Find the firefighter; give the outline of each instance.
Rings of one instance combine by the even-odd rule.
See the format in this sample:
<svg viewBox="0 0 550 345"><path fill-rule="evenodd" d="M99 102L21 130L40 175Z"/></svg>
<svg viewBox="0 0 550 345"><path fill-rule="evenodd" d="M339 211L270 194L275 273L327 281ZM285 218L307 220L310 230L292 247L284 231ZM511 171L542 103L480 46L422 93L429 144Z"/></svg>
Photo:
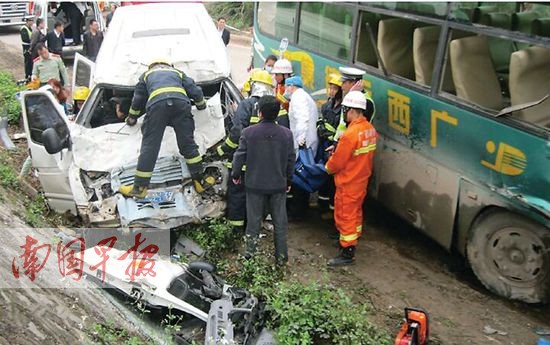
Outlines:
<svg viewBox="0 0 550 345"><path fill-rule="evenodd" d="M22 44L24 61L25 73L25 80L30 80L32 74L33 60L31 54L30 47L31 41L32 29L34 17L32 16L27 16L23 19L25 19L25 23L20 29L20 33Z"/></svg>
<svg viewBox="0 0 550 345"><path fill-rule="evenodd" d="M82 86L77 86L73 92L73 112L76 116L77 115L82 107L83 103L85 102L89 95L90 91L88 87Z"/></svg>
<svg viewBox="0 0 550 345"><path fill-rule="evenodd" d="M133 185L121 186L119 190L123 195L140 198L144 198L147 194L147 190L155 165L161 145L166 126L172 126L176 135L179 151L184 157L196 190L200 194L209 186L214 185L214 179L210 177L203 178L203 165L202 158L198 151L198 147L194 139L194 129L195 125L191 111L191 100L193 100L198 110L206 110L206 103L201 89L195 84L193 80L172 66L170 62L163 59L155 59L150 63L148 71L141 75L135 89L130 109L125 122L130 126L135 125L139 116L146 110L147 114L141 129L143 135L136 173Z"/></svg>
<svg viewBox="0 0 550 345"><path fill-rule="evenodd" d="M331 74L328 81L329 85L329 97L326 103L321 106L321 116L317 123L317 132L319 139L318 157L322 157L324 162L327 159L325 150L329 147L334 144L334 136L340 120L342 97L343 99L342 82L340 76L336 74ZM323 212L322 219L332 219L332 212L325 212L334 209L334 198L335 188L333 179L331 176L319 190L318 196L319 204Z"/></svg>
<svg viewBox="0 0 550 345"><path fill-rule="evenodd" d="M289 104L289 100L284 97L285 89L285 80L293 75L293 70L292 65L289 60L285 59L281 59L276 61L270 73L274 74L276 83L275 95L277 99L281 104L281 108L277 118L277 123L286 127L290 129L290 125L288 116Z"/></svg>
<svg viewBox="0 0 550 345"><path fill-rule="evenodd" d="M325 166L328 173L333 174L336 186L334 219L340 235L339 240L341 249L339 255L329 261L328 266L334 266L347 265L353 263L357 243L362 231L362 205L366 196L368 183L372 170L373 157L376 147L377 132L369 122L374 113L374 104L371 99L366 98L361 91L350 91L344 98L342 105L348 127L342 135L334 152L329 159Z"/></svg>
<svg viewBox="0 0 550 345"><path fill-rule="evenodd" d="M235 151L237 149L242 130L259 122L257 103L261 96L274 94L271 75L267 71L258 69L252 72L251 77L251 96L240 102L238 107L232 120L232 126L226 139L217 149L219 157L227 157L230 162ZM239 229L243 228L246 216L246 200L245 181L239 184L235 184L231 179L228 183L227 198L227 218L229 222L234 228ZM231 163L227 165L231 170Z"/></svg>

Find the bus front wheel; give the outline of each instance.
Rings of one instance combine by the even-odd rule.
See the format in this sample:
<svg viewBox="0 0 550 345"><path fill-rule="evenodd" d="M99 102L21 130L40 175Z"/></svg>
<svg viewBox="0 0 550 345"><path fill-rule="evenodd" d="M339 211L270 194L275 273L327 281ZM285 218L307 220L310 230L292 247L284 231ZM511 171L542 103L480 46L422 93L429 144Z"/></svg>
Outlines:
<svg viewBox="0 0 550 345"><path fill-rule="evenodd" d="M494 211L485 216L472 227L467 246L467 254L468 260L475 274L485 287L497 294L506 298L519 300L529 303L549 302L550 298L550 231L543 226L520 215L505 211Z"/></svg>

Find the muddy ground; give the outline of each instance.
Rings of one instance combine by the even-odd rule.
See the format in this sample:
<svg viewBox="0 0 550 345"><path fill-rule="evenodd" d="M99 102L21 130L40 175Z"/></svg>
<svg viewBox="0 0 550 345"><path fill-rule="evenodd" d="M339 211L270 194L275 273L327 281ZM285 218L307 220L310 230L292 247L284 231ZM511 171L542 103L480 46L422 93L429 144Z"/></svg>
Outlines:
<svg viewBox="0 0 550 345"><path fill-rule="evenodd" d="M430 314L432 337L438 344L535 344L538 338L535 331L542 330L550 331L550 310L549 306L531 305L508 301L495 296L483 288L471 271L463 265L460 258L445 251L432 241L372 202L367 202L365 206L365 217L364 234L359 243L356 265L344 269L329 270L326 275L331 282L354 291L357 300L371 305L375 315L374 321L392 333L396 333L400 324L404 306L424 307ZM327 235L332 229L331 224L320 220L316 210L311 210L305 221L292 223L289 232L289 241L292 272L301 280L318 279L327 259L336 254L337 249ZM20 51L0 43L0 69L12 71L17 77L22 75ZM33 327L29 322L35 322L35 315L27 313L23 323L11 318L6 322L3 311L0 326L0 334L6 335L6 331L15 334L23 334ZM29 308L20 299L13 297L8 303L2 302L2 309ZM484 334L485 325L507 334ZM52 336L56 334L55 328L46 328L41 332ZM57 299L62 308L68 308L70 300ZM0 291L0 300L4 299L5 291ZM63 328L76 327L68 324ZM36 302L42 304L41 299Z"/></svg>

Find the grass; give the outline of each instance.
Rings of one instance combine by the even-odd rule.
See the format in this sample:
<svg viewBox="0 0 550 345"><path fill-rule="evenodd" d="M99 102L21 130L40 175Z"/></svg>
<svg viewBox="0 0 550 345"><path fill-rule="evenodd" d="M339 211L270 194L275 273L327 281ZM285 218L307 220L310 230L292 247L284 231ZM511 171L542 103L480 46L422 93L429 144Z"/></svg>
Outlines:
<svg viewBox="0 0 550 345"><path fill-rule="evenodd" d="M21 108L20 103L15 97L16 93L22 90L22 87L17 85L13 78L9 73L0 70L0 116L8 118L9 123L18 124L21 113Z"/></svg>
<svg viewBox="0 0 550 345"><path fill-rule="evenodd" d="M116 328L112 323L105 325L98 323L94 323L88 332L91 336L95 344L110 344L133 345L144 345L146 344L143 340L138 337L129 335L127 331L123 329Z"/></svg>

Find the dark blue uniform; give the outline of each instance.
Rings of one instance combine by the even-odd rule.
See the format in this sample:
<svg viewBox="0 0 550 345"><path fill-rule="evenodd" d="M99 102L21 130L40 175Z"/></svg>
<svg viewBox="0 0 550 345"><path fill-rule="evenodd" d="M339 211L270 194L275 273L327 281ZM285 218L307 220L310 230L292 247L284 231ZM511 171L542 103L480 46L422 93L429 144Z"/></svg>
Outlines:
<svg viewBox="0 0 550 345"><path fill-rule="evenodd" d="M166 126L172 126L175 132L180 153L184 156L190 172L193 177L201 174L203 169L202 164L202 158L198 151L198 147L194 140L194 122L191 110L191 98L195 103L198 110L206 109L206 103L204 99L202 90L188 77L182 72L166 65L155 65L141 76L135 89L129 115L139 117L145 110L148 114L142 126L142 132L143 136L134 185L141 187L147 187L151 178L158 155Z"/></svg>
<svg viewBox="0 0 550 345"><path fill-rule="evenodd" d="M257 103L260 97L252 96L240 102L238 107L232 120L232 126L224 143L218 147L218 154L221 156L228 156L230 162L232 161L232 157L238 145L242 130L250 126L259 122ZM227 218L232 226L243 227L246 216L246 195L244 178L240 185L234 184L231 179L228 183L227 198ZM231 170L231 162L227 165Z"/></svg>

